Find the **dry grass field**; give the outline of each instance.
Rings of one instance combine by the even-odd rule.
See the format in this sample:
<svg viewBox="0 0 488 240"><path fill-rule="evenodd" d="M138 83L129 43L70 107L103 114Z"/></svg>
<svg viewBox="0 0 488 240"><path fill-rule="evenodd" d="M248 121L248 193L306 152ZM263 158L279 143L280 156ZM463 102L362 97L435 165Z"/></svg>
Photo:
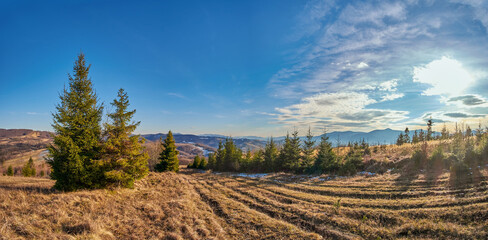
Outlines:
<svg viewBox="0 0 488 240"><path fill-rule="evenodd" d="M452 186L447 171L431 179L428 174L404 175L400 172L369 176L359 175L354 177L329 179L325 176L305 176L280 173L267 175L217 174L206 172L195 172L184 169L181 173L152 173L146 178L137 182L135 189L121 189L86 191L67 193L52 190L53 181L40 178L0 177L0 239L413 239L488 239L488 186L485 178L488 174L486 169L481 170L481 176L469 185Z"/></svg>

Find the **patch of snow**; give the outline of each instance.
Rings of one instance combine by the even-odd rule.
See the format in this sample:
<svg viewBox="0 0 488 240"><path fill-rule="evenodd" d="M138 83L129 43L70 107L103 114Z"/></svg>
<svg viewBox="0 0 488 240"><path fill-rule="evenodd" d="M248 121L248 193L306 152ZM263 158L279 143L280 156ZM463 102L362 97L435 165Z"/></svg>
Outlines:
<svg viewBox="0 0 488 240"><path fill-rule="evenodd" d="M364 171L360 172L359 171L358 175L373 176L377 174L376 173Z"/></svg>
<svg viewBox="0 0 488 240"><path fill-rule="evenodd" d="M270 174L266 173L251 174L243 173L239 173L237 174L233 174L233 176L243 177L256 178L262 178L267 176Z"/></svg>
<svg viewBox="0 0 488 240"><path fill-rule="evenodd" d="M213 151L209 151L205 149L204 148L199 146L194 146L197 148L202 151L204 156L207 157L208 157L209 153L213 153Z"/></svg>

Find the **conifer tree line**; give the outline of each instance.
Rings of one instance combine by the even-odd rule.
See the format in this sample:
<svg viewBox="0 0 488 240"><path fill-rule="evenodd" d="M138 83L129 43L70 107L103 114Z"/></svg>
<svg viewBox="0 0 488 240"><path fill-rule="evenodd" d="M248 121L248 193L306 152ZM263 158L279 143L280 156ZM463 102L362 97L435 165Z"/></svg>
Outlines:
<svg viewBox="0 0 488 240"><path fill-rule="evenodd" d="M363 156L370 153L369 146L366 142L352 144L348 153L343 157L339 157L334 151L325 131L318 143L314 139L310 127L303 142L298 136L298 131L294 130L291 134L287 134L281 146L272 137L267 140L264 149L259 149L253 152L248 149L245 153L236 146L232 138L227 138L224 142L220 142L216 152L209 154L207 164L205 169L210 169L215 171L252 172L277 172L281 171L299 173L322 173L353 174L359 171L363 168ZM194 162L189 166L194 168L202 159L196 156Z"/></svg>
<svg viewBox="0 0 488 240"><path fill-rule="evenodd" d="M479 140L486 131L486 130L481 127L481 123L478 124L478 128L473 131L469 125L455 123L454 133L451 133L447 128L445 123L442 128L440 133L436 134L437 133L431 129L434 123L432 119L428 119L426 124L428 129L425 131L422 129L414 131L412 136L410 139L410 132L407 126L404 132L400 133L396 141L396 145L402 145L406 143L410 143L415 144L427 141L434 140L446 140L460 138L465 138L475 136Z"/></svg>
<svg viewBox="0 0 488 240"><path fill-rule="evenodd" d="M147 175L148 171L147 161L148 157L143 151L143 144L145 140L136 135L132 134L140 123L132 121L136 110L129 110L129 101L127 93L122 89L118 91L117 96L111 104L116 109L108 115L108 121L101 125L104 106L100 103L89 76L90 65L86 65L84 53L80 53L74 64L73 75L68 74L69 84L59 96L60 102L56 107L56 111L53 115L53 127L55 131L53 144L48 147L49 152L48 163L52 169L50 176L56 181L54 188L61 190L70 191L81 189L91 189L111 186L132 187L135 180L140 179Z"/></svg>

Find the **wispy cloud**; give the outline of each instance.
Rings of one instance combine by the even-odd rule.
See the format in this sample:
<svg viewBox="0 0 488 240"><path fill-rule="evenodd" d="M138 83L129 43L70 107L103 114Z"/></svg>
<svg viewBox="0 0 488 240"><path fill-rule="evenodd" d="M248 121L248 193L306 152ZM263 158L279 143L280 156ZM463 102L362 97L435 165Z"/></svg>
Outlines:
<svg viewBox="0 0 488 240"><path fill-rule="evenodd" d="M171 92L167 93L167 95L183 99L185 99L187 98L183 95L179 93L178 93Z"/></svg>
<svg viewBox="0 0 488 240"><path fill-rule="evenodd" d="M485 113L475 113L469 108L478 105L484 106L486 95L473 93L473 87L483 81L487 82L486 87L488 91L488 76L478 73L484 64L488 64L486 57L488 50L487 32L472 23L473 18L488 27L488 5L482 1L471 0L467 1L356 1L349 2L311 1L306 5L298 24L303 30L291 34L296 43L302 45L296 49L297 55L288 67L280 69L270 79L268 85L275 97L297 102L275 110L274 122L289 125L321 123L332 124L338 128L346 128L354 125L361 128L385 127L379 123L386 122L392 125L405 123L419 119L409 119L411 114L418 116L429 109L425 106L416 106L414 112L404 110L412 95L420 97L424 96L438 96L444 107L435 112L440 121L455 120L464 117L470 118L481 116ZM321 101L330 103L327 107L317 104ZM457 4L468 6L460 10ZM465 66L464 61L472 63L472 66ZM461 99L454 99L462 96L474 96ZM462 103L455 107L450 106L456 102ZM455 115L449 113L465 113Z"/></svg>

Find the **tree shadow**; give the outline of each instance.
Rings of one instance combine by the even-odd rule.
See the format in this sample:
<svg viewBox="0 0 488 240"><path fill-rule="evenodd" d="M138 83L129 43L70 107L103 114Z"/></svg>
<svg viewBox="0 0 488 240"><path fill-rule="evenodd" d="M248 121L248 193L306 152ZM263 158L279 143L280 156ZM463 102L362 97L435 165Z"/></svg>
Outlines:
<svg viewBox="0 0 488 240"><path fill-rule="evenodd" d="M56 194L60 193L59 191L49 187L33 186L14 186L4 185L0 185L0 189L2 189L12 191L22 191L30 193L49 194Z"/></svg>
<svg viewBox="0 0 488 240"><path fill-rule="evenodd" d="M411 159L407 159L403 161L403 164L397 166L398 172L400 174L395 180L394 185L400 188L399 189L399 190L406 191L410 189L413 181L417 180L419 177L420 173L420 169L416 166L415 165Z"/></svg>
<svg viewBox="0 0 488 240"><path fill-rule="evenodd" d="M481 170L483 169L480 165L480 167L476 166L476 164L472 164L469 169L469 172L467 172L463 174L458 174L462 176L456 176L456 174L451 173L449 181L450 187L452 189L463 189L477 186L484 182L487 178L482 174Z"/></svg>

